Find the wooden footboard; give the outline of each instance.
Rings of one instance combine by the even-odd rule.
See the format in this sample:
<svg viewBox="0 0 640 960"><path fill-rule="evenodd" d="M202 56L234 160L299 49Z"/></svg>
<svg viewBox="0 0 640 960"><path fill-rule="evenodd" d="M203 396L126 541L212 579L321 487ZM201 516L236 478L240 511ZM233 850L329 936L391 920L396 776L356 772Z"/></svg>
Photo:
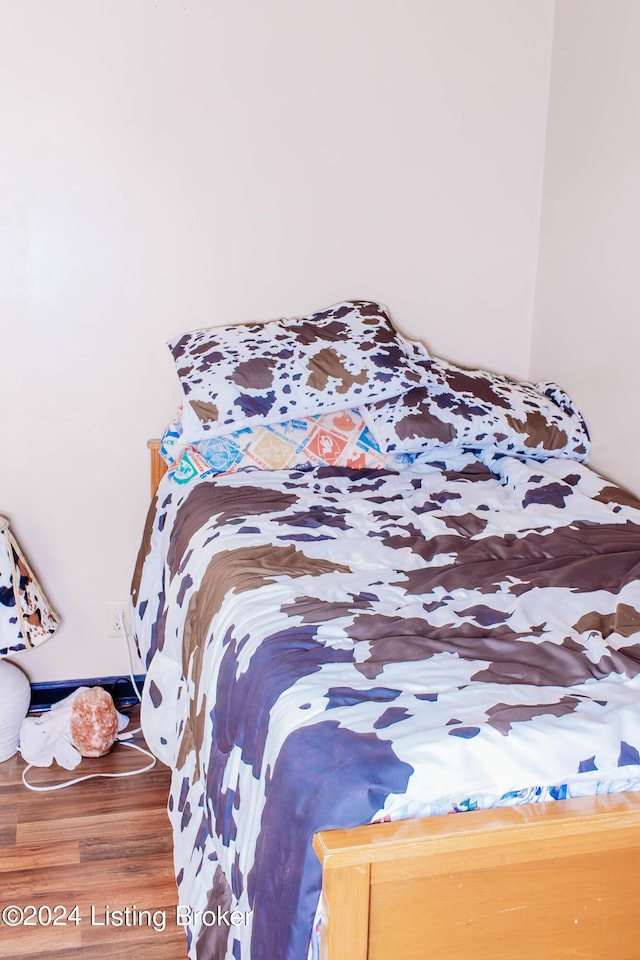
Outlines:
<svg viewBox="0 0 640 960"><path fill-rule="evenodd" d="M592 960L636 960L640 955L640 795L630 793L374 825L320 833L314 839L314 848L323 867L323 907L322 960L528 960L574 957Z"/></svg>

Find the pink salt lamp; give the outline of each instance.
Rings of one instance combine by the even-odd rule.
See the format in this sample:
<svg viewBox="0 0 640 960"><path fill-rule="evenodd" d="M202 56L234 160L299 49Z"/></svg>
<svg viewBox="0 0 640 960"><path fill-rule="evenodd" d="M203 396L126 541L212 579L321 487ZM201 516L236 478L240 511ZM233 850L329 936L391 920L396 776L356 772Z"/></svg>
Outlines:
<svg viewBox="0 0 640 960"><path fill-rule="evenodd" d="M70 737L73 744L83 757L98 757L108 753L115 741L118 729L117 714L111 697L102 687L91 687L78 692L73 701L70 722Z"/></svg>

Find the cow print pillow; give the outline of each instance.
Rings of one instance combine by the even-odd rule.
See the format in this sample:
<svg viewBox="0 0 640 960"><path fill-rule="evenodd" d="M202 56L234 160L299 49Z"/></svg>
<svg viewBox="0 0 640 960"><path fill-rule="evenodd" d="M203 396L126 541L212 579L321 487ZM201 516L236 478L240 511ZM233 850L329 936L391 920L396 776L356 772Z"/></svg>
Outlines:
<svg viewBox="0 0 640 960"><path fill-rule="evenodd" d="M590 443L586 424L566 393L553 383L529 384L481 369L469 369L433 357L425 363L425 380L423 385L389 401L365 406L362 410L364 418L382 451L439 455L446 447L457 447L469 450L486 451L542 460L551 457L566 457L581 461L587 460Z"/></svg>
<svg viewBox="0 0 640 960"><path fill-rule="evenodd" d="M424 375L424 369L416 359L429 359L426 350L421 348L420 354L396 332L384 307L372 302L354 301L341 303L302 319L282 319L269 322L202 329L187 333L169 342L183 393L183 433L187 442L224 435L245 426L266 425L309 415L338 411L396 396L416 386Z"/></svg>

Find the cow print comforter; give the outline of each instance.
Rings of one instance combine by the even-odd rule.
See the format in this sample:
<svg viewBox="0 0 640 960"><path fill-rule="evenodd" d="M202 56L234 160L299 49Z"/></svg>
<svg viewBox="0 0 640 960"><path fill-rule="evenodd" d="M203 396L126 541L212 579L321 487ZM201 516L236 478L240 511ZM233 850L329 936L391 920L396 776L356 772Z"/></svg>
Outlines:
<svg viewBox="0 0 640 960"><path fill-rule="evenodd" d="M212 478L184 488L165 477L150 511L132 588L138 646L148 665L142 714L144 732L151 747L173 770L169 809L173 825L179 897L188 932L190 957L211 960L301 960L310 948L320 886L320 870L309 841L317 830L495 805L635 788L640 784L640 502L577 463L558 460L541 463L505 458L487 467L468 453L440 466L418 462L402 472L318 468L311 472L259 472Z"/></svg>

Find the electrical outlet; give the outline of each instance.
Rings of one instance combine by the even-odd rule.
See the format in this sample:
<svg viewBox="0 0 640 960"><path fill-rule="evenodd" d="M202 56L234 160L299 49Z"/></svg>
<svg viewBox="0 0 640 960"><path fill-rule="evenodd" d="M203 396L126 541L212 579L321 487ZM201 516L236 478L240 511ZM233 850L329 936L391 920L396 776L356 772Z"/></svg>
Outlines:
<svg viewBox="0 0 640 960"><path fill-rule="evenodd" d="M120 620L121 616L124 618L124 624L128 633L130 629L129 616L129 604L125 601L120 602L111 602L107 604L107 638L114 638L125 637L122 629Z"/></svg>

